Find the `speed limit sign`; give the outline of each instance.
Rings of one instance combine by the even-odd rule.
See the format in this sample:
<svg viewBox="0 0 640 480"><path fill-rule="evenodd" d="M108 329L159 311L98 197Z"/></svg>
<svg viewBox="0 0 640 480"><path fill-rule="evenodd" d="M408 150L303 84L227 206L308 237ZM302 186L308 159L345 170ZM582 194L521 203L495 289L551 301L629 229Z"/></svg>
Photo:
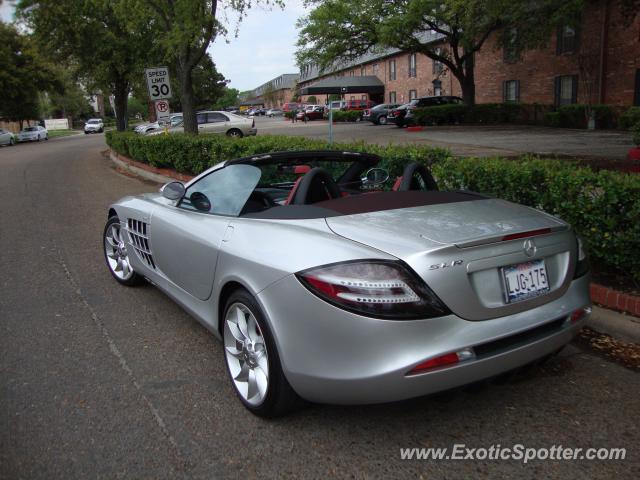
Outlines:
<svg viewBox="0 0 640 480"><path fill-rule="evenodd" d="M153 100L167 99L172 97L169 76L169 72L167 67L156 67L154 68L149 68L145 69L145 75L147 82L148 90L150 99Z"/></svg>

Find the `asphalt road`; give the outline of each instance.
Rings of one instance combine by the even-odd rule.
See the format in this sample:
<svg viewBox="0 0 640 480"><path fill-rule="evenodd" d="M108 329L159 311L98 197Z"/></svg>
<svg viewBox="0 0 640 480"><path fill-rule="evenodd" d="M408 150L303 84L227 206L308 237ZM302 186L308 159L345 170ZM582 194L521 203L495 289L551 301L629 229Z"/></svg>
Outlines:
<svg viewBox="0 0 640 480"><path fill-rule="evenodd" d="M101 236L108 204L124 195L157 188L117 173L100 153L105 148L102 135L70 137L0 149L0 388L0 478L35 478L51 479L120 478L486 478L640 478L639 383L638 374L571 346L546 366L513 381L387 405L360 407L311 406L282 420L266 421L252 416L240 405L225 375L221 345L206 330L151 285L125 289L114 282L103 263ZM609 461L497 461L401 461L400 447L450 447L456 444L487 448L492 445L536 447L627 447L627 460Z"/></svg>
<svg viewBox="0 0 640 480"><path fill-rule="evenodd" d="M620 131L594 131L515 125L475 126L452 126L426 127L421 132L410 132L392 125L380 126L365 121L355 124L334 124L334 140L341 142L363 141L385 145L391 143L409 143L430 145L449 149L454 155L483 157L492 156L517 156L528 153L551 156L556 155L567 156L624 159L633 145L630 132ZM255 118L259 134L281 134L328 139L328 122L319 120L293 123L286 121L281 117L269 118L259 116Z"/></svg>

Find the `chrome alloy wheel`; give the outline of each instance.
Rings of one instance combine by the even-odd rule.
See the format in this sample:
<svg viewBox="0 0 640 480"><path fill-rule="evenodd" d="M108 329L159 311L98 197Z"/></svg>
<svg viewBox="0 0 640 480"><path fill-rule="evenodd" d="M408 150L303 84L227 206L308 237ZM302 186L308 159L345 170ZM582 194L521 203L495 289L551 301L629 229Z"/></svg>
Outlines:
<svg viewBox="0 0 640 480"><path fill-rule="evenodd" d="M109 267L114 275L118 278L124 281L128 280L133 276L134 272L130 264L127 249L122 234L120 223L117 222L110 225L104 237L104 247L107 260Z"/></svg>
<svg viewBox="0 0 640 480"><path fill-rule="evenodd" d="M244 304L236 302L229 307L225 318L224 331L224 345L227 362L231 376L238 392L247 403L253 406L261 405L267 394L269 374L268 356L264 337L253 313Z"/></svg>

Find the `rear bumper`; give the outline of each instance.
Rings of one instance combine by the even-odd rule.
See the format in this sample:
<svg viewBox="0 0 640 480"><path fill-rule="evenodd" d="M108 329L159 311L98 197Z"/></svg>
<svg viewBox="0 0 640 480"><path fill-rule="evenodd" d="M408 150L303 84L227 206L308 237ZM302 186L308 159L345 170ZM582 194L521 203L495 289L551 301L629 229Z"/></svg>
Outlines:
<svg viewBox="0 0 640 480"><path fill-rule="evenodd" d="M352 314L327 304L306 290L293 275L270 286L258 295L275 337L285 375L296 392L307 400L324 403L345 404L363 404L395 401L437 392L484 379L524 365L562 348L576 335L586 318L574 323L568 319L572 311L590 305L588 276L573 281L567 293L555 301L518 314L482 321L468 321L453 315L425 320L399 321L373 319ZM552 323L556 328L484 354L473 360L411 376L406 375L412 368L426 360L447 353L481 346Z"/></svg>

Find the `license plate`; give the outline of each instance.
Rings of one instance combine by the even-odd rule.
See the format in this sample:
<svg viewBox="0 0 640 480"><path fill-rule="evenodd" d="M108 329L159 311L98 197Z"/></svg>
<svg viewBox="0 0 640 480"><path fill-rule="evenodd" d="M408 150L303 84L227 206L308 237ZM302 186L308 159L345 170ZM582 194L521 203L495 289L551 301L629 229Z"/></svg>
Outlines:
<svg viewBox="0 0 640 480"><path fill-rule="evenodd" d="M548 292L550 288L549 281L545 265L543 260L536 260L528 262L504 267L501 269L504 282L505 297L506 303L513 303L539 296Z"/></svg>

